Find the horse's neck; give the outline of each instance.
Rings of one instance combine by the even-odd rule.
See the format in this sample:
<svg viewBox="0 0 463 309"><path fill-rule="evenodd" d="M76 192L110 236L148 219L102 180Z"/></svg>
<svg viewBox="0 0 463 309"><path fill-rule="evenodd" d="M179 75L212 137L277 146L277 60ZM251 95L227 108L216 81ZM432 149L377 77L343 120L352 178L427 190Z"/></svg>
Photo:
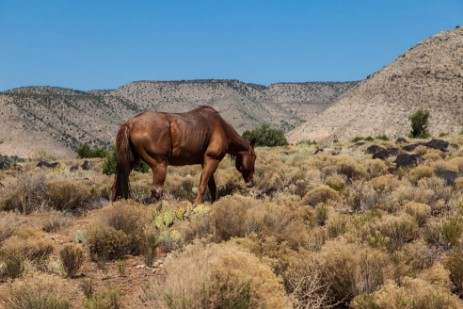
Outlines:
<svg viewBox="0 0 463 309"><path fill-rule="evenodd" d="M249 143L242 137L232 128L231 127L228 133L227 131L228 143L228 153L234 156L236 156L239 152L248 150L249 146Z"/></svg>

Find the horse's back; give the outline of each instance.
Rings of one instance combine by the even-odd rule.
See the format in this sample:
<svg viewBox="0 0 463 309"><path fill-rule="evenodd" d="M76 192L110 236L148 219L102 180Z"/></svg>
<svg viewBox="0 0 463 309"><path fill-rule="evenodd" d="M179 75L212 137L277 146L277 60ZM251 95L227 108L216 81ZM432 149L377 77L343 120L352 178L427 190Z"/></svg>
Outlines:
<svg viewBox="0 0 463 309"><path fill-rule="evenodd" d="M131 127L131 142L138 154L146 161L144 157L148 155L172 165L200 164L209 145L212 135L222 132L221 123L221 119L216 110L211 107L205 106L201 106L185 113L144 112L129 120Z"/></svg>

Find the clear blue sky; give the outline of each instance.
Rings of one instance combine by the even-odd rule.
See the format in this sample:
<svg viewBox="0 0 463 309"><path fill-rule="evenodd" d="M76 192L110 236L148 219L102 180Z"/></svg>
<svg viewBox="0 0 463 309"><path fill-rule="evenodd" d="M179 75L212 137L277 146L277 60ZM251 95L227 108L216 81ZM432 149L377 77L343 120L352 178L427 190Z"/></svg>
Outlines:
<svg viewBox="0 0 463 309"><path fill-rule="evenodd" d="M74 0L0 0L0 90L29 85L52 85L84 90L115 88L134 80L230 79L267 85L276 82L335 81L360 80L386 65L420 41L434 34L463 24L463 0L258 0L166 0L162 1Z"/></svg>

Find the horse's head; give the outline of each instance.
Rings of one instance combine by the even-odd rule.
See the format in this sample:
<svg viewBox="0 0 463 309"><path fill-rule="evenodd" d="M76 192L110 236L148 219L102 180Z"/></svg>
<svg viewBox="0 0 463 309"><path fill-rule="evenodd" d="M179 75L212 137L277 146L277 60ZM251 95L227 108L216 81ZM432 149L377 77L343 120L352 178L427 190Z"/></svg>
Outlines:
<svg viewBox="0 0 463 309"><path fill-rule="evenodd" d="M254 147L256 140L252 139L249 144L249 146L247 150L239 152L236 157L235 165L237 169L242 175L247 187L251 187L254 186L254 180L253 180L256 155L254 151Z"/></svg>

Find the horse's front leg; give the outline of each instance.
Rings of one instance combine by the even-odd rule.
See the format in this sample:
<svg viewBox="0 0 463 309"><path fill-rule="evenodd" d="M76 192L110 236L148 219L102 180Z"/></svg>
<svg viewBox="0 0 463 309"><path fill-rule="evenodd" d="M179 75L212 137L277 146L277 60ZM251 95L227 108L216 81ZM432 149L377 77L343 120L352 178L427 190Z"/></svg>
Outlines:
<svg viewBox="0 0 463 309"><path fill-rule="evenodd" d="M209 179L208 184L209 191L211 196L211 202L214 202L217 198L217 190L216 183L214 178L214 174L212 174Z"/></svg>
<svg viewBox="0 0 463 309"><path fill-rule="evenodd" d="M167 166L163 164L155 164L157 165L151 167L153 176L153 181L151 190L152 194L152 198L156 200L161 200L163 192L163 187L166 177L167 170Z"/></svg>
<svg viewBox="0 0 463 309"><path fill-rule="evenodd" d="M208 184L210 191L213 201L215 200L216 188L214 179L213 174L217 168L220 161L212 158L207 158L203 165L198 192L196 200L196 204L202 203L205 192Z"/></svg>

